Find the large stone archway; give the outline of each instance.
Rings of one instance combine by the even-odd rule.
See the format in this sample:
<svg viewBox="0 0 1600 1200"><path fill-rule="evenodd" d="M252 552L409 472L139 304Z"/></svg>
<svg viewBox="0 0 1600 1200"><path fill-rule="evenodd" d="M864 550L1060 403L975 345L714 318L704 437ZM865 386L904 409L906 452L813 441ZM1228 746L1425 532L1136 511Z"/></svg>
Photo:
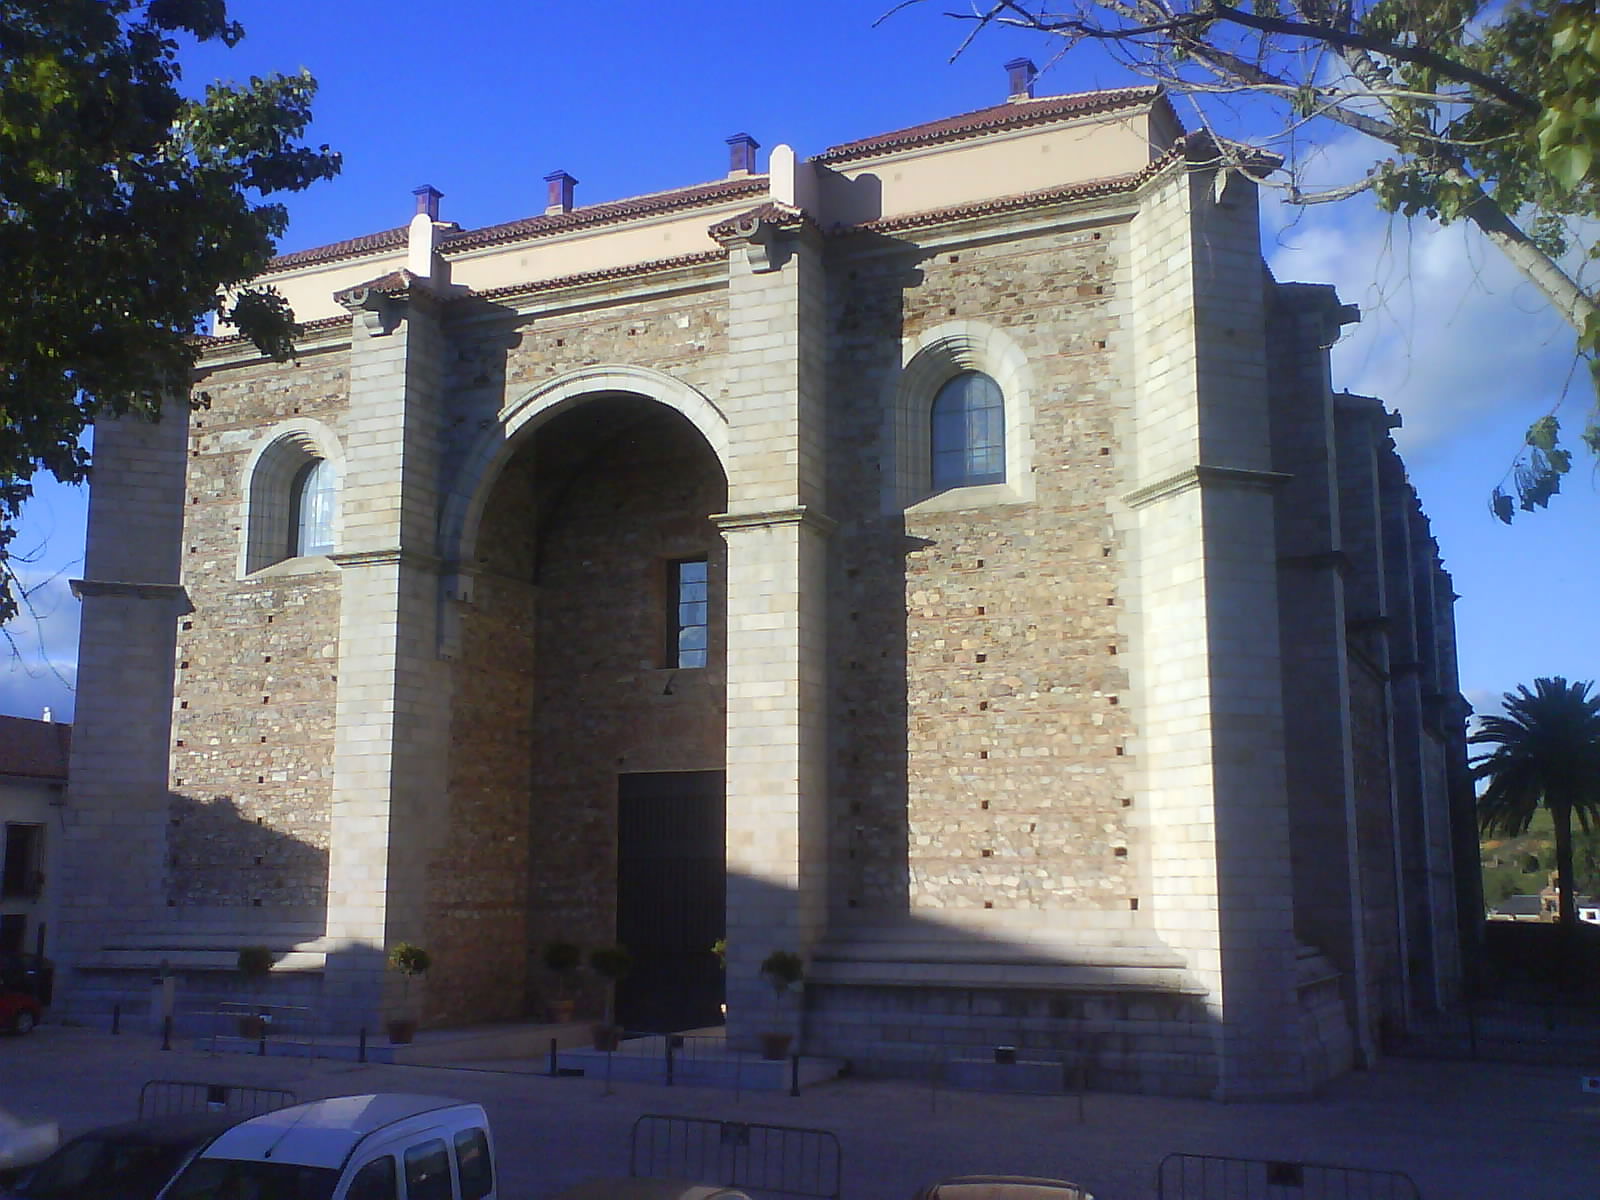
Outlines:
<svg viewBox="0 0 1600 1200"><path fill-rule="evenodd" d="M693 417L713 410L628 391L579 391L571 380L508 408L496 450L480 458L488 471L461 512L459 570L471 583L458 607L449 772L450 831L426 870L428 938L440 957L430 995L433 1020L452 1023L541 1013L557 986L540 965L540 947L557 939L590 947L617 940L619 929L619 791L650 800L676 791L622 784L694 777L707 811L686 817L714 845L718 876L704 892L721 923L722 773L725 754L725 549L712 517L726 508L727 484L715 445ZM705 661L682 666L675 658L675 573L684 562L703 562L709 585ZM635 912L680 902L676 890L637 881L664 868L658 862L633 865ZM709 938L696 938L699 957L657 973L672 981L714 970ZM632 946L638 959L672 949L653 942ZM638 928L627 935L637 944L654 935ZM660 887L640 902L637 887Z"/></svg>

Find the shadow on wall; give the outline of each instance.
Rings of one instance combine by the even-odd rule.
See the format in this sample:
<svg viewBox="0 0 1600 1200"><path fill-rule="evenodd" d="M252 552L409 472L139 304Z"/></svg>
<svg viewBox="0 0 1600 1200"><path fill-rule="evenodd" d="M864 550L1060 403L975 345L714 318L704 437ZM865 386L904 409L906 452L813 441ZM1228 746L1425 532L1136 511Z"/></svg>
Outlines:
<svg viewBox="0 0 1600 1200"><path fill-rule="evenodd" d="M272 826L275 818L298 811L292 803L264 806L256 816L244 813L232 795L215 795L208 798L170 792L169 809L167 898L169 906L200 905L242 909L241 917L270 922L273 910L323 910L327 900L328 850Z"/></svg>

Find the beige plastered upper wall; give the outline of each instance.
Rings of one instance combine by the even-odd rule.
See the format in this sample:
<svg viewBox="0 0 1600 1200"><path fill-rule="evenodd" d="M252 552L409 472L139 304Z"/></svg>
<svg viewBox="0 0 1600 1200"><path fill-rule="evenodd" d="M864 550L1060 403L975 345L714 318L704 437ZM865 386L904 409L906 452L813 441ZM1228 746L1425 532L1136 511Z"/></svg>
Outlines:
<svg viewBox="0 0 1600 1200"><path fill-rule="evenodd" d="M820 224L829 227L955 207L989 199L1049 189L1135 172L1145 167L1170 145L1170 136L1154 130L1148 110L1127 115L1006 131L959 143L902 149L832 169L816 165Z"/></svg>
<svg viewBox="0 0 1600 1200"><path fill-rule="evenodd" d="M818 224L826 228L927 212L1139 171L1168 147L1174 133L1148 108L1124 114L1000 131L952 143L893 149L833 169L811 162L800 163L796 190ZM755 206L756 198L747 196L729 203L447 255L450 284L480 291L623 267L718 249L707 231L712 223ZM284 295L301 323L341 314L333 293L405 267L408 254L403 244L380 254L268 274L266 279Z"/></svg>

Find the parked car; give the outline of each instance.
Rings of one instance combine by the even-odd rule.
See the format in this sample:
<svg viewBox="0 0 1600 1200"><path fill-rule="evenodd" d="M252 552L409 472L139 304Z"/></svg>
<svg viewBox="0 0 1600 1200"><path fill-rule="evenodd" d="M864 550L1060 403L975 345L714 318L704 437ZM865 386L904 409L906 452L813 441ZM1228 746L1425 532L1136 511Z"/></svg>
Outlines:
<svg viewBox="0 0 1600 1200"><path fill-rule="evenodd" d="M162 1200L234 1200L241 1197L269 1197L273 1200L397 1200L403 1178L407 1200L496 1200L494 1156L487 1117L481 1106L443 1097L408 1094L369 1094L328 1098L284 1108L246 1120L224 1133L197 1155L161 1195Z"/></svg>
<svg viewBox="0 0 1600 1200"><path fill-rule="evenodd" d="M8 1200L153 1200L190 1160L240 1119L238 1114L202 1113L151 1117L97 1129L69 1141L40 1163L22 1171L8 1187L0 1185L0 1196Z"/></svg>
<svg viewBox="0 0 1600 1200"><path fill-rule="evenodd" d="M0 1030L20 1035L31 1032L40 1020L43 1010L39 1000L30 992L6 989L0 986Z"/></svg>

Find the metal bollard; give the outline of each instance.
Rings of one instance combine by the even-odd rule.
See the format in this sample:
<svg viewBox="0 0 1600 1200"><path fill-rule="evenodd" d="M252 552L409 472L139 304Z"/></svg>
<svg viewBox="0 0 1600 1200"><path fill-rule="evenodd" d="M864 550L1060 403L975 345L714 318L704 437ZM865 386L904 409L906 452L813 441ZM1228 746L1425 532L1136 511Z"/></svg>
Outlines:
<svg viewBox="0 0 1600 1200"><path fill-rule="evenodd" d="M171 1037L173 1025L173 1019L171 1015L165 1015L163 1019L162 1033L163 1037L161 1049L164 1051L171 1051Z"/></svg>
<svg viewBox="0 0 1600 1200"><path fill-rule="evenodd" d="M800 1056L797 1052L791 1055L791 1078L789 1096L794 1097L800 1096Z"/></svg>
<svg viewBox="0 0 1600 1200"><path fill-rule="evenodd" d="M553 1036L549 1039L548 1062L548 1074L552 1077L556 1077L558 1070L558 1039Z"/></svg>
<svg viewBox="0 0 1600 1200"><path fill-rule="evenodd" d="M665 1039L665 1084L673 1087L675 1074L674 1065L674 1044L677 1039L674 1035L669 1034Z"/></svg>
<svg viewBox="0 0 1600 1200"><path fill-rule="evenodd" d="M364 1025L359 1031L358 1062L363 1063L367 1063L367 1050L368 1030Z"/></svg>

